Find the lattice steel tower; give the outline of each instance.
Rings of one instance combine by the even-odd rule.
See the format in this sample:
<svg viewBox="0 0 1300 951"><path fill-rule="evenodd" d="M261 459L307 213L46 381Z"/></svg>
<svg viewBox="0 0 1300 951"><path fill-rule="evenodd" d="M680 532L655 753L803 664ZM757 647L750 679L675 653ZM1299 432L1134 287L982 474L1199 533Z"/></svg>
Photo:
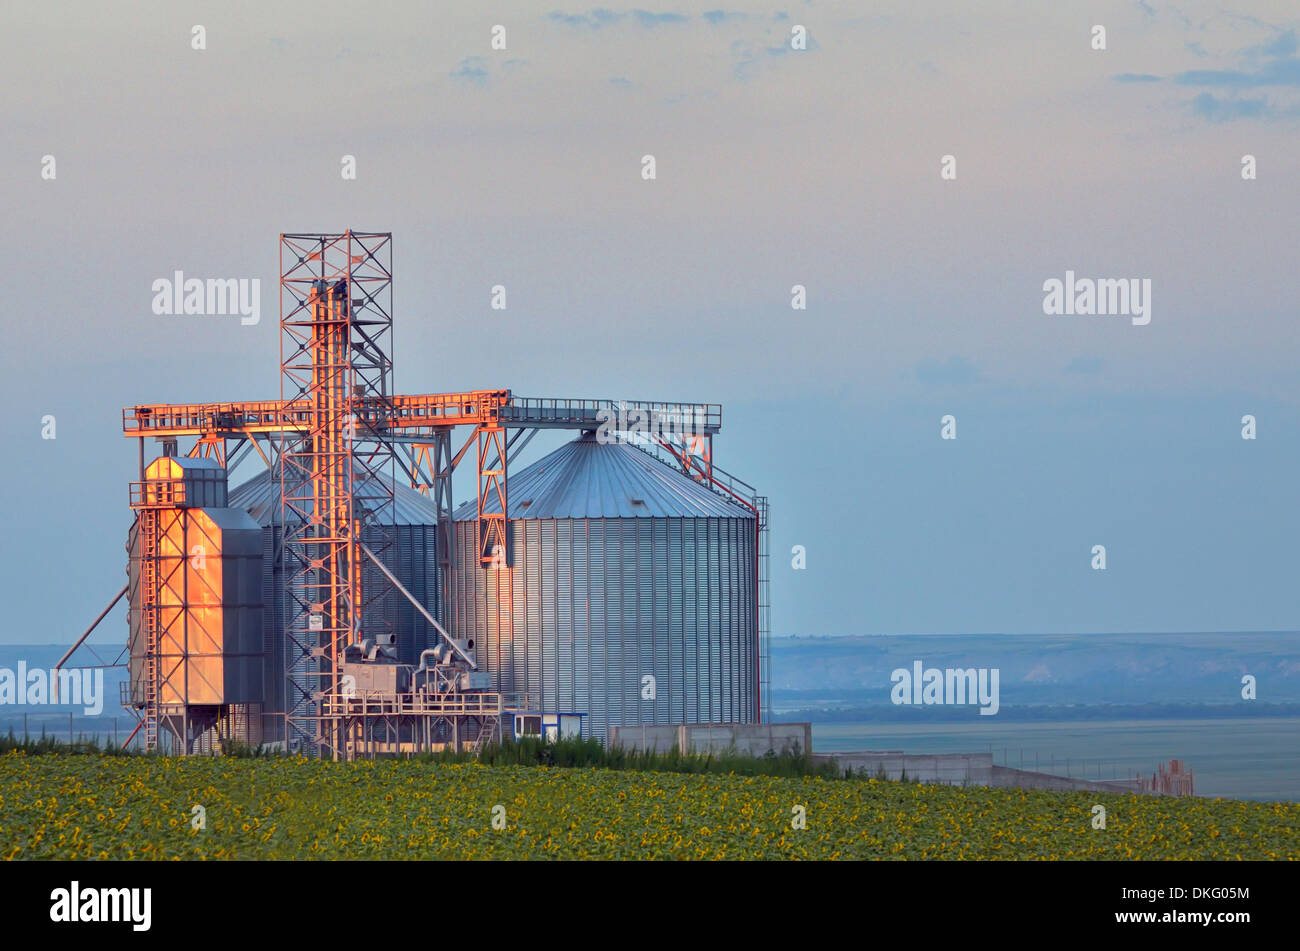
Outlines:
<svg viewBox="0 0 1300 951"><path fill-rule="evenodd" d="M394 520L394 451L386 436L387 421L392 415L392 234L347 231L340 234L281 234L281 404L296 404L299 428L280 430L280 474L284 532L282 548L288 582L286 629L287 710L288 738L302 749L337 758L343 754L340 666L346 646L360 641L363 616L392 590L384 575L362 571L361 532L366 527L371 549L383 559ZM383 639L391 634L367 624L367 636Z"/></svg>

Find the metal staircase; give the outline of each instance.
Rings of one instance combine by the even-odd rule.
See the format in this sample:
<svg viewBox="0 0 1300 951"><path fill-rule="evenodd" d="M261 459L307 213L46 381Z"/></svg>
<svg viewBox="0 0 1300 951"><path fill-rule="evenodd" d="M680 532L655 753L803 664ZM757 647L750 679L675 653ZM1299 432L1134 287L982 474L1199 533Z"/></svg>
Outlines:
<svg viewBox="0 0 1300 951"><path fill-rule="evenodd" d="M146 751L157 750L159 733L159 663L158 572L157 554L159 510L155 508L144 508L139 511L138 543L140 552L140 583L139 590L142 632L144 640L143 662L144 692L144 745Z"/></svg>

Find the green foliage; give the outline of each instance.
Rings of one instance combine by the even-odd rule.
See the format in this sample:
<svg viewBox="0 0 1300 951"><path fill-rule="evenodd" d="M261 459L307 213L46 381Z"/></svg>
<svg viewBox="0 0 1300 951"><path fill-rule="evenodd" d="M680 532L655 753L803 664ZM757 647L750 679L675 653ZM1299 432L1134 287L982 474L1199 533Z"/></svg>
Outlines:
<svg viewBox="0 0 1300 951"><path fill-rule="evenodd" d="M0 756L0 859L694 859L1300 859L1300 805L1082 792L1067 793L788 776L693 773L636 769L423 762L395 759L346 762L314 761L299 757L31 756L15 750ZM522 745L502 757L603 755L584 745L546 750ZM1099 802L1107 809L1107 829L1093 830L1091 808ZM791 825L794 807L806 810L806 829ZM505 829L492 828L492 814L504 809ZM203 806L205 824L193 827L194 806Z"/></svg>
<svg viewBox="0 0 1300 951"><path fill-rule="evenodd" d="M748 776L822 777L829 779L841 778L841 771L835 762L816 763L808 753L798 749L756 757L733 750L715 754L683 754L674 746L666 751L607 748L592 738L570 737L551 742L532 737L487 744L479 755L479 763L490 766L518 765L702 774L724 774ZM439 762L465 762L465 759L438 754L431 758Z"/></svg>
<svg viewBox="0 0 1300 951"><path fill-rule="evenodd" d="M225 756L244 759L257 758L286 755L277 750L271 749L262 744L252 745L237 739L222 740L222 752Z"/></svg>
<svg viewBox="0 0 1300 951"><path fill-rule="evenodd" d="M133 755L131 751L114 746L110 743L101 743L94 737L78 739L74 741L59 739L44 733L39 737L17 737L11 727L7 735L0 736L0 754L14 752L32 755L68 754L79 755Z"/></svg>
<svg viewBox="0 0 1300 951"><path fill-rule="evenodd" d="M564 768L583 768L700 774L729 774L747 776L821 777L828 779L851 778L851 771L842 771L834 761L818 763L807 753L798 749L756 757L733 750L715 754L681 754L675 746L664 752L649 750L608 749L593 738L571 737L549 742L535 736L518 739L508 739L487 744L481 752L445 750L417 755L414 759L421 762L448 765L478 762L488 766L542 766ZM121 750L110 745L102 746L93 738L70 743L43 736L39 739L17 739L11 731L8 737L0 737L0 753L14 751L32 754L73 754L96 753L139 755L134 751ZM222 742L222 751L226 757L248 759L288 755L277 750L232 739Z"/></svg>

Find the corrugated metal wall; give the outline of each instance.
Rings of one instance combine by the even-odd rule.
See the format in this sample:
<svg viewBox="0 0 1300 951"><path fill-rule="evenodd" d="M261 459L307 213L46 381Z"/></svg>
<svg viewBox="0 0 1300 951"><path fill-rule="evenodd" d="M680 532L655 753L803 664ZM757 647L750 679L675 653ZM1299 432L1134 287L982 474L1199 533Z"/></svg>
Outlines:
<svg viewBox="0 0 1300 951"><path fill-rule="evenodd" d="M756 523L744 510L629 446L602 446L584 436L511 478L510 569L494 570L479 565L473 502L458 510L456 559L446 615L452 634L475 639L481 667L494 675L496 689L521 706L585 714L584 733L606 743L610 725L756 721L757 638ZM278 486L263 477L231 492L231 504L245 504L263 526L265 629L268 740L278 738L286 701L283 681L287 600L279 530ZM378 552L378 539L366 539L414 595L436 615L441 605L433 518L426 524L398 524L386 552ZM419 652L436 643L436 634L405 599L395 593L381 608L397 636L402 662L417 663ZM415 521L430 507L429 501L401 486L397 493L399 520ZM555 513L549 517L520 518L515 509L527 505ZM644 675L656 677L656 699L641 700Z"/></svg>
<svg viewBox="0 0 1300 951"><path fill-rule="evenodd" d="M281 524L282 512L279 480L265 471L230 491L228 505L246 510L262 526L265 675L265 726L268 740L283 739L283 716L287 705L285 672L290 644L285 635L292 599L285 587L292 581L286 574L282 550ZM362 530L362 540L390 568L403 584L436 618L442 608L436 549L436 509L432 502L408 486L394 485L393 517L397 525ZM368 603L363 610L363 636L386 630L396 635L399 658L404 663L417 665L420 652L436 644L437 636L431 626L402 595L393 589L369 560L363 569L363 592L389 591L378 603Z"/></svg>
<svg viewBox="0 0 1300 951"><path fill-rule="evenodd" d="M281 720L286 708L284 672L290 646L285 635L292 599L285 586L293 580L286 577L278 522L262 527L263 562L264 646L266 653L266 711L269 720ZM362 540L389 567L411 594L437 618L441 609L436 550L436 531L434 525L398 525L380 529L363 529ZM408 600L394 590L369 561L363 575L363 591L379 591L385 586L390 593L378 602L367 605L362 624L363 635L386 630L396 635L400 663L417 665L420 653L436 644L439 636ZM282 739L282 721L278 727L268 723L266 728L268 739Z"/></svg>
<svg viewBox="0 0 1300 951"><path fill-rule="evenodd" d="M747 518L666 518L513 519L509 526L510 567L500 571L478 565L475 521L456 522L457 560L449 609L453 635L475 637L480 664L495 675L499 690L522 706L587 713L583 732L606 742L610 725L757 721L755 688L757 611L755 521ZM643 675L656 677L656 699L641 700Z"/></svg>
<svg viewBox="0 0 1300 951"><path fill-rule="evenodd" d="M160 703L223 704L261 703L265 697L264 668L257 656L266 620L259 586L264 567L259 546L259 527L242 509L196 508L161 509L161 527L157 541L159 588L154 594L160 626L157 649L163 683L159 695ZM144 702L146 649L141 598L140 523L136 520L128 529L128 675L133 702ZM225 494L223 471L220 482L209 480L209 495Z"/></svg>

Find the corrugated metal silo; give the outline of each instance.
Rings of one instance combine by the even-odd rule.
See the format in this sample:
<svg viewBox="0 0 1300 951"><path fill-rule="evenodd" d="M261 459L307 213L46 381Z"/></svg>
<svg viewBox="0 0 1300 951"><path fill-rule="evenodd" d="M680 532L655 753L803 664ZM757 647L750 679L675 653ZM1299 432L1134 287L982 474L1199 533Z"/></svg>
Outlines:
<svg viewBox="0 0 1300 951"><path fill-rule="evenodd" d="M134 704L146 701L146 666L145 601L156 614L156 652L160 681L157 702L163 705L247 705L264 701L263 670L256 657L264 614L257 583L262 563L256 523L243 512L227 505L226 471L211 459L161 457L150 463L140 492L175 503L159 509L152 559L155 564L156 590L144 597L140 523L137 519L128 530L128 629L130 698Z"/></svg>
<svg viewBox="0 0 1300 951"><path fill-rule="evenodd" d="M606 743L610 725L757 721L757 523L752 511L721 496L637 448L623 443L601 443L589 432L508 478L509 568L482 567L478 560L475 501L455 512L455 570L448 604L452 635L474 639L480 666L494 675L497 689L520 708L587 713L584 732ZM655 677L655 699L643 699L643 677Z"/></svg>
<svg viewBox="0 0 1300 951"><path fill-rule="evenodd" d="M293 581L286 574L282 550L282 506L279 480L266 471L230 491L229 506L247 511L262 528L263 565L263 597L265 605L264 645L266 654L266 732L268 739L283 739L283 715L286 709L285 685L286 631L292 599L285 587ZM399 484L394 489L394 525L382 530L373 526L362 531L362 539L393 572L405 588L436 617L440 616L441 598L436 549L436 508L431 500L410 488ZM363 591L390 590L377 604L368 604L362 620L362 637L385 629L396 635L399 662L418 665L420 653L438 643L438 635L412 605L386 582L368 561L363 572Z"/></svg>

